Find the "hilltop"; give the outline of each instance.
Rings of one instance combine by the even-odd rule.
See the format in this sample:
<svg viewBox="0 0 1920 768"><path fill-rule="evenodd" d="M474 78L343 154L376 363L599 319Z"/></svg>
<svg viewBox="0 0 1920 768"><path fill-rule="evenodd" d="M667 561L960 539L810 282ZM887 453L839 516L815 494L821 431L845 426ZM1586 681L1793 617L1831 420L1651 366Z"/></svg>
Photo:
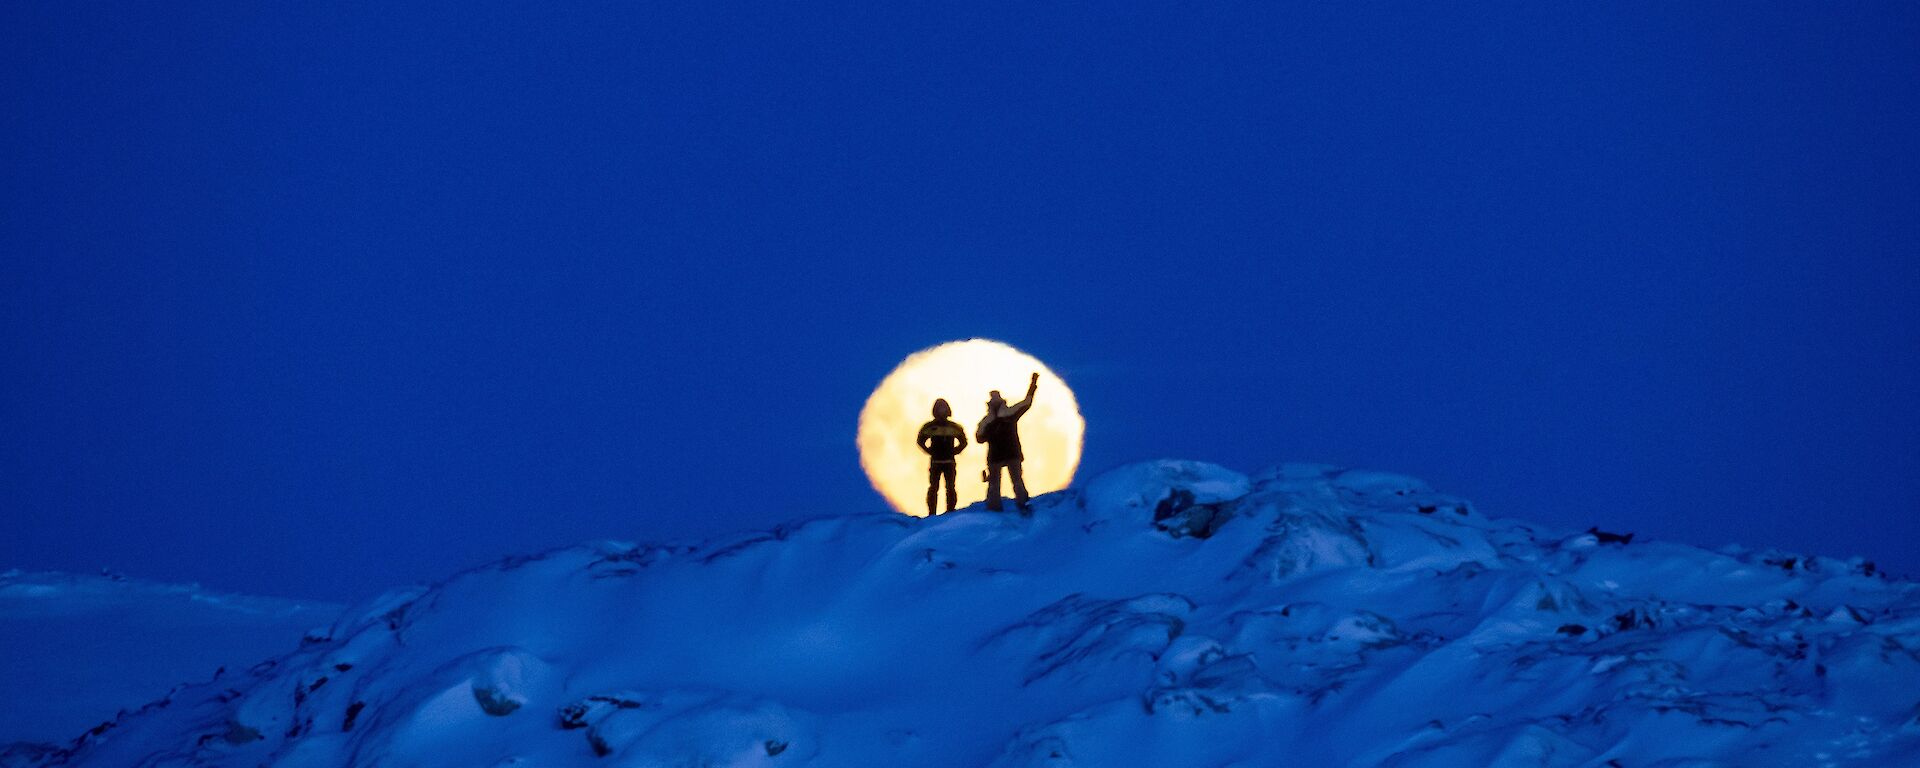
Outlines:
<svg viewBox="0 0 1920 768"><path fill-rule="evenodd" d="M1031 517L969 509L928 520L885 514L820 518L738 537L695 543L601 542L504 560L362 604L282 657L174 693L53 751L15 750L8 766L1053 766L1771 766L1920 764L1920 588L1861 561L1734 548L1715 551L1606 533L1553 530L1483 515L1470 503L1398 474L1289 464L1250 476L1199 462L1161 461L1118 468L1078 488L1037 498Z"/></svg>

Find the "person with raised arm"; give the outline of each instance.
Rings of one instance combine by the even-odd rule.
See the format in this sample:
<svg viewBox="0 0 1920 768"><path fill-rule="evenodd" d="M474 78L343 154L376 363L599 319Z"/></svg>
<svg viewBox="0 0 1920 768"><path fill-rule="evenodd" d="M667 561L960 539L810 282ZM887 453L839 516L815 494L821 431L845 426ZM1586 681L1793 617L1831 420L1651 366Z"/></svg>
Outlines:
<svg viewBox="0 0 1920 768"><path fill-rule="evenodd" d="M998 390L991 391L987 404L987 413L979 423L975 436L977 441L987 446L987 468L983 479L987 484L986 509L993 511L1002 510L1001 475L1003 470L1011 481L1016 503L1025 515L1030 512L1028 492L1024 484L1022 469L1023 456L1018 431L1018 420L1030 409L1038 385L1039 373L1035 372L1031 377L1025 399L1009 405Z"/></svg>

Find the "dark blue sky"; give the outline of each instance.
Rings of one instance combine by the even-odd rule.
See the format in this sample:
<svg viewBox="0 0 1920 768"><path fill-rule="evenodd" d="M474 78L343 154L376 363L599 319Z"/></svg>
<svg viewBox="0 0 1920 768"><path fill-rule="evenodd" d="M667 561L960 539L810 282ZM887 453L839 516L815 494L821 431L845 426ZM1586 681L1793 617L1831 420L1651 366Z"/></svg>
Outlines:
<svg viewBox="0 0 1920 768"><path fill-rule="evenodd" d="M1082 475L1123 461L1175 455L1251 470L1286 459L1401 470L1476 500L1490 514L1716 545L1737 541L1877 560L1920 573L1920 157L1920 10L1905 4L1605 4L1607 8L1229 4L923 9L807 3L634 7L150 4L7 3L0 17L0 567L116 571L260 592L348 599L501 555L590 539L688 537L884 506L862 478L853 447L854 419L869 389L907 352L956 337L999 337L1048 360L1078 392L1090 425Z"/></svg>

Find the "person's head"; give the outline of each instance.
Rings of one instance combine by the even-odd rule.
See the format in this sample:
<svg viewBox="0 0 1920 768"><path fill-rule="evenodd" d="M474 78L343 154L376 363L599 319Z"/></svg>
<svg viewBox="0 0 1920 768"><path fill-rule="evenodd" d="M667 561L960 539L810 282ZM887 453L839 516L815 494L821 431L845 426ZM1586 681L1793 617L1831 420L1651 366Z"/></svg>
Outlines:
<svg viewBox="0 0 1920 768"><path fill-rule="evenodd" d="M952 410L948 402L943 399L936 399L932 406L932 414L935 418L942 419L950 418L952 415Z"/></svg>
<svg viewBox="0 0 1920 768"><path fill-rule="evenodd" d="M998 390L991 390L987 402L988 408L997 410L1005 405L1005 401Z"/></svg>

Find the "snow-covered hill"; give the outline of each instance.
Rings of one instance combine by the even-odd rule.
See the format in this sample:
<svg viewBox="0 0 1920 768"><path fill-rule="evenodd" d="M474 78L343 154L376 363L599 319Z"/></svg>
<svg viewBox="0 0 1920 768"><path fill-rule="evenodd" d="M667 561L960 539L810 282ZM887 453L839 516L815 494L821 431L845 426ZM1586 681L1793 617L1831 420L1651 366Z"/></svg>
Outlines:
<svg viewBox="0 0 1920 768"><path fill-rule="evenodd" d="M186 689L57 753L13 762L87 766L1052 766L1708 766L1920 765L1920 589L1856 561L1612 539L1484 518L1467 503L1400 476L1293 464L1249 478L1208 464L1163 461L1117 469L1078 489L1038 499L1032 517L971 510L927 520L891 515L828 518L699 546L606 542L498 562L432 587L395 592L347 614L325 637L269 664Z"/></svg>
<svg viewBox="0 0 1920 768"><path fill-rule="evenodd" d="M244 666L297 647L305 630L332 623L343 610L337 605L222 593L191 585L153 583L116 576L15 571L0 572L0 749L11 742L66 739L114 717L120 709L134 709L163 696L182 682L207 679L223 666Z"/></svg>

